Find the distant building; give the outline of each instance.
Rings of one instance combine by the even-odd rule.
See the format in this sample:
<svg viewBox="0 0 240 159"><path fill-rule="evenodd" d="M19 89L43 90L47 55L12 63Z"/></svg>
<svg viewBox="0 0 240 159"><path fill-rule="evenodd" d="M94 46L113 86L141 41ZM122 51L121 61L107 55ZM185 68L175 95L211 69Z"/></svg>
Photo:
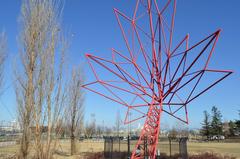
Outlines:
<svg viewBox="0 0 240 159"><path fill-rule="evenodd" d="M18 123L16 120L11 120L13 121L8 122L10 121L0 121L0 131L19 131L20 129L19 121Z"/></svg>

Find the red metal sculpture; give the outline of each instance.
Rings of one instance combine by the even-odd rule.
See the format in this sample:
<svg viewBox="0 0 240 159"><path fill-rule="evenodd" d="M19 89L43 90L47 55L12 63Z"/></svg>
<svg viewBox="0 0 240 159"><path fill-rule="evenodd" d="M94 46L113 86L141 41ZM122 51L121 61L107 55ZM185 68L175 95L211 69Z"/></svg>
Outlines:
<svg viewBox="0 0 240 159"><path fill-rule="evenodd" d="M216 70L208 68L209 62L219 36L220 29L190 47L188 43L189 35L178 41L173 39L174 21L176 9L176 0L168 0L165 4L161 4L156 0L137 0L135 9L132 18L129 17L115 8L114 11L126 45L128 54L112 49L112 59L107 59L89 54L85 54L96 79L96 81L83 85L83 87L106 98L118 103L126 107L127 111L125 119L125 123L130 123L143 118L146 118L140 137L132 153L131 159L142 158L147 154L151 159L155 158L156 149L160 128L160 122L162 111L188 124L187 105L222 80L231 74L233 71L225 70ZM130 120L128 117L130 110L133 114ZM144 141L147 142L147 149L143 147ZM200 82L204 85L199 86Z"/></svg>

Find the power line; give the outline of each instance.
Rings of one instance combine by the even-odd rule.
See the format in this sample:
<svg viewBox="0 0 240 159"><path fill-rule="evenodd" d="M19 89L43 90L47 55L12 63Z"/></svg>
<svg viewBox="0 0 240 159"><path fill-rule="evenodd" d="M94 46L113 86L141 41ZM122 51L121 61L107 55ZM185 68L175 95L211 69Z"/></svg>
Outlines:
<svg viewBox="0 0 240 159"><path fill-rule="evenodd" d="M14 116L6 105L1 98L0 99L1 105L6 109L10 116L14 119ZM17 80L13 81L6 87L0 92L0 97L11 87L14 81L15 83L15 81Z"/></svg>
<svg viewBox="0 0 240 159"><path fill-rule="evenodd" d="M3 107L5 108L12 118L13 120L14 118L14 117L10 110L8 108L4 103L1 98L0 101Z"/></svg>

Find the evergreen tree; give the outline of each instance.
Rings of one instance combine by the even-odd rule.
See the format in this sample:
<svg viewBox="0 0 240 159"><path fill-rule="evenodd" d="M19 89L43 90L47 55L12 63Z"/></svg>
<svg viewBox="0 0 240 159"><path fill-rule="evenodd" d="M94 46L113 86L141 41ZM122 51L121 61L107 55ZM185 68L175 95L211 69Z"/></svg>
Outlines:
<svg viewBox="0 0 240 159"><path fill-rule="evenodd" d="M210 131L211 127L210 116L209 114L206 110L202 113L204 113L204 119L202 125L201 133L202 135L207 137L207 139L210 135Z"/></svg>
<svg viewBox="0 0 240 159"><path fill-rule="evenodd" d="M240 110L238 110L239 119L240 121Z"/></svg>
<svg viewBox="0 0 240 159"><path fill-rule="evenodd" d="M235 123L237 131L239 131L240 133L240 120L236 120Z"/></svg>
<svg viewBox="0 0 240 159"><path fill-rule="evenodd" d="M234 136L234 132L236 131L236 124L232 121L230 119L229 126L229 134L230 136Z"/></svg>
<svg viewBox="0 0 240 159"><path fill-rule="evenodd" d="M239 118L235 120L234 124L235 126L234 133L236 134L240 134L240 110L238 110L238 112Z"/></svg>
<svg viewBox="0 0 240 159"><path fill-rule="evenodd" d="M211 134L214 135L221 135L223 134L222 125L222 117L221 112L216 108L218 107L214 106L212 108L212 114L211 129Z"/></svg>

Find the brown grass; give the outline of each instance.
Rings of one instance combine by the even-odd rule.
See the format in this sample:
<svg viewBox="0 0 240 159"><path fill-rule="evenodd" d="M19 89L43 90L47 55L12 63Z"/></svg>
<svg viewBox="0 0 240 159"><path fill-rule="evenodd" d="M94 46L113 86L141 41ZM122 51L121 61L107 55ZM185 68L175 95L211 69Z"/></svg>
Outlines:
<svg viewBox="0 0 240 159"><path fill-rule="evenodd" d="M188 151L191 156L196 157L192 159L198 159L198 155L200 154L211 155L215 154L214 155L218 154L218 157L222 157L227 156L226 159L230 159L233 156L240 159L240 143L219 143L215 142L215 143L210 142L198 143L192 142L188 142ZM56 153L53 158L60 159L80 159L87 158L87 156L96 155L96 151L99 158L100 156L104 150L104 142L102 141L96 141L86 140L82 142L77 142L77 154L73 156L70 156L70 142L66 140L61 140L58 144ZM19 146L17 144L16 146L0 147L0 154L0 158L2 158L1 156L5 156L9 154L14 154L18 152L18 150ZM168 142L160 142L159 146L158 147L161 151L161 153L166 153L164 154L169 155L169 146ZM125 151L127 150L127 146L126 144L122 144L120 149ZM172 153L177 152L176 148ZM131 150L133 148L134 144L131 146ZM178 147L172 146L173 149Z"/></svg>

